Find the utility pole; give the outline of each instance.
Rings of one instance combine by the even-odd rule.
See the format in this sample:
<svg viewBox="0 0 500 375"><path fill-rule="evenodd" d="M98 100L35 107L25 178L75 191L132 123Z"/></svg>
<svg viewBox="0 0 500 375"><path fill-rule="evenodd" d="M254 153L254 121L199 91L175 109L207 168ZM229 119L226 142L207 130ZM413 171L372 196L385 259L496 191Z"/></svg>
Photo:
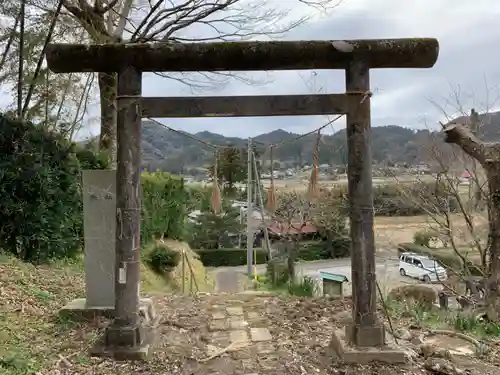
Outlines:
<svg viewBox="0 0 500 375"><path fill-rule="evenodd" d="M251 226L252 210L252 186L253 182L252 175L252 153L251 138L248 138L248 143L247 154L248 152L247 171L247 264L248 278L251 280L253 277L253 231Z"/></svg>
<svg viewBox="0 0 500 375"><path fill-rule="evenodd" d="M265 239L265 241L268 253L268 260L271 260L272 256L270 240L269 239L269 235L267 227L268 224L265 219L264 212L264 206L262 193L260 177L258 173L257 172L257 166L255 156L255 154L253 160L253 165L255 169L255 176L256 184L257 188L256 191L258 194L259 202L260 206L260 210L262 222L264 224L263 228Z"/></svg>

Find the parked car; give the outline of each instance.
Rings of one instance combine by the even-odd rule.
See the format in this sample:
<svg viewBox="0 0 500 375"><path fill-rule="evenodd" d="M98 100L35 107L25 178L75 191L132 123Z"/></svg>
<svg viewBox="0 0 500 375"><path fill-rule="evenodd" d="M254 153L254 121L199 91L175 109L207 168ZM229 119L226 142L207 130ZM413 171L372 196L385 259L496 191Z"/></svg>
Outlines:
<svg viewBox="0 0 500 375"><path fill-rule="evenodd" d="M446 268L441 265L438 261L427 256L408 252L400 254L399 269L400 275L415 278L428 283L447 280L448 279Z"/></svg>

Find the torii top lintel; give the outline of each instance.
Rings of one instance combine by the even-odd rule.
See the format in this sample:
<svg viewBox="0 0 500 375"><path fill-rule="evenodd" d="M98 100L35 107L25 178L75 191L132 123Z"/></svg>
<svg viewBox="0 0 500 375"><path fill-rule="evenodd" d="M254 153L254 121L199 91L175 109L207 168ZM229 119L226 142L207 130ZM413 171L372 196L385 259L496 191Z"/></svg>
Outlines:
<svg viewBox="0 0 500 375"><path fill-rule="evenodd" d="M408 38L404 39L389 39L322 41L260 41L238 42L196 43L134 43L86 45L82 44L50 44L47 49L46 56L49 68L56 73L83 72L115 72L126 66L133 66L143 72L176 71L180 72L199 71L245 71L278 70L333 69L345 69L351 61L364 61L368 68L430 68L436 63L439 52L439 42L433 38Z"/></svg>

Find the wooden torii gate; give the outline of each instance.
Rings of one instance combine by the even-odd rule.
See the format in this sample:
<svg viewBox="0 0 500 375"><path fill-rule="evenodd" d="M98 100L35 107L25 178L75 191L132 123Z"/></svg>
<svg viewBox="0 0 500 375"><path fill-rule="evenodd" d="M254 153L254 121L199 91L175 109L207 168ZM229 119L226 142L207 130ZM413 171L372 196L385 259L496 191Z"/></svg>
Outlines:
<svg viewBox="0 0 500 375"><path fill-rule="evenodd" d="M376 307L375 247L373 225L372 158L370 139L370 69L387 68L431 68L437 61L439 46L435 38L403 39L330 41L234 42L177 44L164 43L148 44L113 44L97 45L53 44L48 46L46 56L49 68L56 73L85 72L118 72L117 109L117 200L115 321L106 330L105 338L107 349L120 355L142 351L150 342L139 320L140 210L141 117L269 116L347 114L348 183L352 270L353 324L346 327L346 334L353 346L383 346L385 342L384 328L377 318ZM346 92L342 94L224 97L142 97L142 72L247 71L274 70L302 70L306 69L344 69L346 79Z"/></svg>

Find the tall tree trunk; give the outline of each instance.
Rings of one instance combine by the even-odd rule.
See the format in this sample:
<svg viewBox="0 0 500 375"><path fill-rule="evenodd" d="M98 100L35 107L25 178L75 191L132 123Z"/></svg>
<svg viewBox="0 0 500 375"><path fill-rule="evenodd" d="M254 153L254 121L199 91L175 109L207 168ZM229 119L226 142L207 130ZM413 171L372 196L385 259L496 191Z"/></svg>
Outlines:
<svg viewBox="0 0 500 375"><path fill-rule="evenodd" d="M485 171L488 184L488 197L487 195L489 226L487 252L489 256L489 266L487 270L487 278L485 291L487 307L487 314L489 319L495 321L500 320L500 143L484 142L477 138L474 133L475 127L457 123L450 123L444 128L445 138L445 142L456 144L467 154L479 162ZM471 119L477 114L472 110Z"/></svg>
<svg viewBox="0 0 500 375"><path fill-rule="evenodd" d="M489 226L487 252L490 261L489 268L489 277L487 281L485 290L488 309L488 318L497 321L500 319L500 232L500 160L495 160L485 162L486 173L488 181L489 200L488 205L488 212Z"/></svg>
<svg viewBox="0 0 500 375"><path fill-rule="evenodd" d="M116 73L98 73L98 78L100 94L101 112L101 127L99 145L99 149L107 153L109 157L110 164L110 168L114 169L116 168L117 134L117 112L116 101L117 79Z"/></svg>

